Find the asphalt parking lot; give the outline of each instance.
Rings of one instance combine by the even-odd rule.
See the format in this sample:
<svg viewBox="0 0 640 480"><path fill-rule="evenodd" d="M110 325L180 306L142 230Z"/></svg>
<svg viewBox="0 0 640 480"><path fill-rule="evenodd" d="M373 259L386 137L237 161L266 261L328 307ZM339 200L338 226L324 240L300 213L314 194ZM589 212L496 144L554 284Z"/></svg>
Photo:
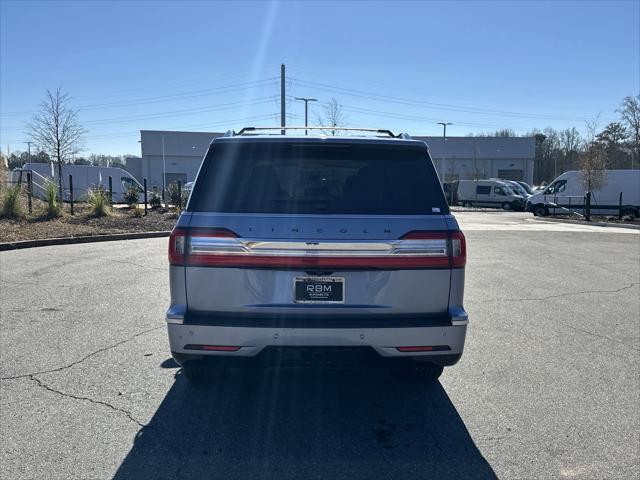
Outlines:
<svg viewBox="0 0 640 480"><path fill-rule="evenodd" d="M469 249L465 303L471 319L462 362L444 372L440 382L429 386L393 378L383 373L277 371L237 374L205 388L191 388L169 356L163 317L168 301L166 238L49 247L0 253L1 309L0 348L0 475L1 479L290 478L383 478L628 479L640 477L640 231L543 222L521 213L461 213L457 215L466 234Z"/></svg>

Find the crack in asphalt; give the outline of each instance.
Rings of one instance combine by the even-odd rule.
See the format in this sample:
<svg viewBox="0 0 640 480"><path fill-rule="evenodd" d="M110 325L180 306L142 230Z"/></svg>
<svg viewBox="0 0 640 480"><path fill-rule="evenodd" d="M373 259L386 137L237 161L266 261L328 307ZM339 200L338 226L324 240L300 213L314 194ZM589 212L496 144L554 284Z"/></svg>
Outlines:
<svg viewBox="0 0 640 480"><path fill-rule="evenodd" d="M603 293L603 294L610 293L616 293L633 288L636 285L640 284L640 282L633 282L628 285L615 290L593 290L573 292L568 292L560 294L536 298L526 298L508 299L504 299L492 300L495 302L507 302L530 301L541 301L550 299L559 298L576 295L590 294Z"/></svg>
<svg viewBox="0 0 640 480"><path fill-rule="evenodd" d="M135 334L128 338L111 345L102 348L88 354L83 357L82 358L71 363L57 368L41 371L6 377L1 377L0 380L10 380L31 377L35 375L59 372L60 371L70 368L83 362L89 358L97 354L116 347L133 340L138 337L152 331L164 328L164 324Z"/></svg>
<svg viewBox="0 0 640 480"><path fill-rule="evenodd" d="M96 400L88 397L79 396L63 392L48 385L43 381L30 373L27 377L41 387L49 391L68 398L79 400L87 401L94 404L106 406L112 410L118 412L125 414L130 420L142 428L147 428L148 426L139 421L128 411L100 400Z"/></svg>
<svg viewBox="0 0 640 480"><path fill-rule="evenodd" d="M115 260L111 259L110 262L112 262L130 265L145 269L160 271L167 271L167 268L155 267L148 266L139 264L133 262L122 260Z"/></svg>
<svg viewBox="0 0 640 480"><path fill-rule="evenodd" d="M104 260L110 262L125 264L145 269L161 271L167 271L167 268L155 267L144 265L129 261L125 260L121 260L111 259L107 260L103 258L95 257L88 260ZM75 257L69 256L59 255L59 257L73 259L78 259Z"/></svg>
<svg viewBox="0 0 640 480"><path fill-rule="evenodd" d="M621 344L636 351L640 351L640 349L636 348L636 347L625 342L608 336L599 334L577 327L569 325L565 325L571 329L577 331L602 339L611 341L617 343Z"/></svg>

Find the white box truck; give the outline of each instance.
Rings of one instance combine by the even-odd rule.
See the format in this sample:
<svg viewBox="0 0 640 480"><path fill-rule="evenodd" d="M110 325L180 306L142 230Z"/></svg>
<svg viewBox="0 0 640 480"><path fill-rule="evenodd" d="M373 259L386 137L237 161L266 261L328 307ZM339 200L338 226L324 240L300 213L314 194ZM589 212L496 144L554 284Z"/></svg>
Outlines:
<svg viewBox="0 0 640 480"><path fill-rule="evenodd" d="M623 215L640 216L640 170L604 170L603 175L603 183L601 187L593 191L591 197L591 215L617 215L620 208L620 194L622 194L622 207ZM583 179L583 173L579 171L567 171L558 177L542 191L530 196L527 202L527 210L537 216L554 215L564 215L574 212L584 215L586 189Z"/></svg>
<svg viewBox="0 0 640 480"><path fill-rule="evenodd" d="M70 165L64 164L62 168L64 200L70 200L69 175L73 176L74 201L86 201L89 189L102 186L105 190L109 190L109 176L112 180L113 202L123 202L125 194L128 188L133 187L138 188L141 193L138 199L142 200L143 187L131 174L122 168L80 165ZM33 174L32 180L34 197L45 198L46 181L52 181L58 186L58 167L49 163L26 163L21 170L13 170L11 182L16 183L18 177L22 174L22 182L26 182L26 172L30 170Z"/></svg>

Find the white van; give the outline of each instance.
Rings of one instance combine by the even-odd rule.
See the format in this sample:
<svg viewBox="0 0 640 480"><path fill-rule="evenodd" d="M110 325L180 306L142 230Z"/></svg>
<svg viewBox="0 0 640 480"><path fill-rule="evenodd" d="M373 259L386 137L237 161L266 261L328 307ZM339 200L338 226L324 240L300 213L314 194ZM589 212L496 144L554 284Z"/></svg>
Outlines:
<svg viewBox="0 0 640 480"><path fill-rule="evenodd" d="M531 194L529 194L525 188L518 182L516 181L497 178L491 178L491 180L496 180L500 181L509 185L516 194L522 196L525 200L529 198Z"/></svg>
<svg viewBox="0 0 640 480"><path fill-rule="evenodd" d="M113 202L123 202L125 194L128 188L133 187L138 188L142 198L143 187L131 174L122 168L114 167L104 167L66 164L62 166L64 200L70 200L69 179L70 174L73 178L74 201L85 201L89 189L101 185L105 190L109 190L109 176L112 180ZM32 179L34 197L44 198L46 181L54 181L58 185L58 166L50 163L26 163L22 168L22 181L26 183L26 171L34 171ZM20 175L20 170L12 172L13 182L17 181L16 177Z"/></svg>
<svg viewBox="0 0 640 480"><path fill-rule="evenodd" d="M620 193L622 193L622 209L624 215L640 216L640 170L605 170L604 175L604 185L599 189L592 192L591 201L591 214L598 215L617 215L620 207ZM578 171L568 171L558 177L542 191L528 198L526 210L537 216L541 216L557 214L568 214L572 212L584 214L586 189L582 180L582 173Z"/></svg>
<svg viewBox="0 0 640 480"><path fill-rule="evenodd" d="M514 191L511 186L504 182L499 180L460 180L458 186L457 195L459 204L466 206L497 207L506 210L522 210L525 205L525 199Z"/></svg>

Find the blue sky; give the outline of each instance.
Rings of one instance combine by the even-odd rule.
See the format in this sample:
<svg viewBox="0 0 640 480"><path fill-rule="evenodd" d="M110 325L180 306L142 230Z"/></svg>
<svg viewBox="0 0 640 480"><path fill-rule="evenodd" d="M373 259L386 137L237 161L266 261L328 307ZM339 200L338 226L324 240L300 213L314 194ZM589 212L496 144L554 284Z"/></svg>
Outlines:
<svg viewBox="0 0 640 480"><path fill-rule="evenodd" d="M61 85L72 97L87 132L86 153L139 153L139 129L166 129L218 131L250 125L279 124L279 65L287 64L287 95L312 96L325 103L334 97L344 106L348 126L380 126L422 135L442 134L438 121L454 122L447 135L462 135L512 127L519 135L533 128L584 126L584 119L601 113L603 121L616 120L616 109L624 96L640 92L640 1L509 2L207 2L25 2L0 1L0 142L3 150L24 150L27 136L24 126L46 91ZM302 124L303 104L288 100L289 124ZM313 105L312 112L319 112L321 105Z"/></svg>

